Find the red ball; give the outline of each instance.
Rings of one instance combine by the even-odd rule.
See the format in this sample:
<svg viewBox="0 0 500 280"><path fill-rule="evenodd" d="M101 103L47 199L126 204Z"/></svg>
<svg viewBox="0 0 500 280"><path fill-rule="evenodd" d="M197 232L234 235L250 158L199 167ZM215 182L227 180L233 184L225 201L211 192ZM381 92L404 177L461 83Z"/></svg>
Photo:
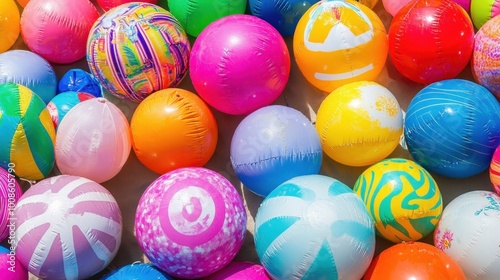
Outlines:
<svg viewBox="0 0 500 280"><path fill-rule="evenodd" d="M456 77L467 66L472 54L474 42L474 29L471 19L460 5L450 0L417 0L403 7L394 17L389 28L389 53L392 63L401 74L412 81L423 84L427 84Z"/></svg>

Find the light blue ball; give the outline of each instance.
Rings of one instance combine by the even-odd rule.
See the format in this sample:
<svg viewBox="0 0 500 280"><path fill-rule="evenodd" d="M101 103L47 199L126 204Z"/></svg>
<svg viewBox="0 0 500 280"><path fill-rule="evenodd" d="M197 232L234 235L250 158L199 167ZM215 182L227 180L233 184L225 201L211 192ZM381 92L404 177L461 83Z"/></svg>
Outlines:
<svg viewBox="0 0 500 280"><path fill-rule="evenodd" d="M0 54L0 84L11 82L22 85L30 89L41 98L46 105L56 94L57 84L57 78L54 70L50 63L39 55L33 52L25 50L11 50Z"/></svg>
<svg viewBox="0 0 500 280"><path fill-rule="evenodd" d="M320 0L249 0L248 4L252 15L256 16L266 21L276 28L283 37L293 36L298 22L305 12L314 4Z"/></svg>
<svg viewBox="0 0 500 280"><path fill-rule="evenodd" d="M254 238L257 254L262 264L274 279L361 279L372 260L375 248L375 232L373 223L360 197L355 194L349 187L337 180L323 175L307 175L294 178L280 185L265 198L258 210L255 220L255 233Z"/></svg>
<svg viewBox="0 0 500 280"><path fill-rule="evenodd" d="M415 161L430 172L452 178L466 178L482 172L489 167L494 150L500 142L500 105L493 95L484 87L471 81L458 79L451 79L430 84L417 93L410 103L407 109L404 126L404 135L408 149Z"/></svg>
<svg viewBox="0 0 500 280"><path fill-rule="evenodd" d="M233 168L241 182L251 191L261 196L265 196L282 183L290 179L301 175L318 174L321 167L323 154L320 140L317 131L307 117L300 112L292 108L279 105L273 105L264 107L255 111L243 119L234 132L230 149L230 157Z"/></svg>
<svg viewBox="0 0 500 280"><path fill-rule="evenodd" d="M141 279L162 280L174 280L174 278L168 275L156 267L150 264L140 263L135 263L128 265L124 266L113 271L109 274L104 276L101 280L137 280Z"/></svg>

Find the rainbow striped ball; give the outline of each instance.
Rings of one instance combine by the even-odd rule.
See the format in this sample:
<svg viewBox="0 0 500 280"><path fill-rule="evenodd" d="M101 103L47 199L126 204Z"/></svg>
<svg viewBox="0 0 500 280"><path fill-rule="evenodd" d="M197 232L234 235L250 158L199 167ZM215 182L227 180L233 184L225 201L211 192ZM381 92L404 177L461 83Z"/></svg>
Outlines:
<svg viewBox="0 0 500 280"><path fill-rule="evenodd" d="M306 175L293 178L285 182L272 191L264 200L258 210L255 220L255 233L254 238L257 254L262 264L273 279L361 279L372 260L375 247L375 233L372 221L362 201L349 187L333 178L321 175Z"/></svg>
<svg viewBox="0 0 500 280"><path fill-rule="evenodd" d="M18 177L30 180L39 180L44 178L51 172L55 161L54 152L55 130L49 113L44 102L34 93L28 87L13 83L0 84L0 167L8 169L10 164L15 166L14 172Z"/></svg>
<svg viewBox="0 0 500 280"><path fill-rule="evenodd" d="M82 177L61 175L42 180L26 191L18 202L15 209L16 227L15 239L17 243L16 256L24 267L31 273L39 277L47 279L86 279L104 269L116 255L121 243L122 229L122 219L120 210L116 201L109 191L97 183Z"/></svg>
<svg viewBox="0 0 500 280"><path fill-rule="evenodd" d="M472 71L474 78L477 82L485 87L498 98L500 98L500 57L498 54L500 51L500 17L493 17L484 24L477 32L475 38L474 48L471 61Z"/></svg>
<svg viewBox="0 0 500 280"><path fill-rule="evenodd" d="M170 87L174 87L179 84L187 72L190 49L190 42L184 30L178 21L171 13L160 7L149 3L139 2L133 2L120 5L104 13L94 24L90 32L87 44L87 60L91 72L101 83L104 88L117 97L139 102L152 93Z"/></svg>
<svg viewBox="0 0 500 280"><path fill-rule="evenodd" d="M204 277L209 275L229 264L242 246L246 231L246 213L242 199L234 187L226 178L214 171L200 167L180 168L162 175L151 184L142 195L136 213L136 224L135 229L137 240L147 258L156 266L174 277L191 279Z"/></svg>
<svg viewBox="0 0 500 280"><path fill-rule="evenodd" d="M442 197L437 184L431 175L421 166L410 160L398 158L384 160L366 169L358 178L353 189L361 198L365 204L371 217L374 221L377 234L382 237L393 242L416 241L430 234L436 227L443 209Z"/></svg>

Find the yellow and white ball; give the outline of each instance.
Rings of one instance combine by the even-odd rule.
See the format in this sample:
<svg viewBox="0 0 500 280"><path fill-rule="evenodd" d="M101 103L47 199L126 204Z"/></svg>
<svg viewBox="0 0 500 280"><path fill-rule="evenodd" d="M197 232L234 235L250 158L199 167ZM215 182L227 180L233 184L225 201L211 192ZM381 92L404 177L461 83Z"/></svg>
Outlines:
<svg viewBox="0 0 500 280"><path fill-rule="evenodd" d="M385 27L379 17L369 7L352 0L326 0L318 2L310 7L301 18L298 23L293 38L293 50L298 67L304 76L312 85L325 92L330 92L338 87L352 82L365 80L372 81L380 74L385 64L388 53L388 39Z"/></svg>
<svg viewBox="0 0 500 280"><path fill-rule="evenodd" d="M348 84L336 89L325 98L319 108L316 123L316 128L320 136L323 150L331 159L348 166L367 166L382 160L391 154L397 148L403 129L403 118L402 111L396 98L389 90L376 82L363 81Z"/></svg>

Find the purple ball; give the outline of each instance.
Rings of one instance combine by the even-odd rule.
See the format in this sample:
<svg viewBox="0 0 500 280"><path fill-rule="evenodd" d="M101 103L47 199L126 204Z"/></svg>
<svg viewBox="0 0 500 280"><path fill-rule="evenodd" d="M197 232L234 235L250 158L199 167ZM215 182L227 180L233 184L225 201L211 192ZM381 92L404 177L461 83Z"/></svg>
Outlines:
<svg viewBox="0 0 500 280"><path fill-rule="evenodd" d="M220 19L208 25L201 33L194 43L190 57L190 76L197 93L210 105L216 109L227 114L238 115L246 114L268 105L275 101L284 90L288 80L290 71L290 56L285 42L277 30L267 22L257 17L249 15L231 15Z"/></svg>
<svg viewBox="0 0 500 280"><path fill-rule="evenodd" d="M141 197L136 213L136 222L135 231L139 245L149 260L156 266L174 277L193 279L207 276L227 265L235 256L242 246L246 231L246 213L242 199L232 184L223 176L213 171L200 167L176 169L161 176L148 187Z"/></svg>
<svg viewBox="0 0 500 280"><path fill-rule="evenodd" d="M106 268L117 253L121 243L122 229L122 217L118 204L110 192L98 183L82 177L65 175L59 175L42 180L35 184L24 193L18 202L15 209L16 227L15 237L17 242L16 256L24 267L31 273L38 277L46 279L86 279Z"/></svg>
<svg viewBox="0 0 500 280"><path fill-rule="evenodd" d="M278 105L272 105L257 110L243 119L236 129L233 136L230 149L230 155L232 166L241 182L251 191L260 196L265 196L282 183L297 176L305 175L318 174L321 167L323 153L319 136L314 126L307 117L297 110L289 107Z"/></svg>

